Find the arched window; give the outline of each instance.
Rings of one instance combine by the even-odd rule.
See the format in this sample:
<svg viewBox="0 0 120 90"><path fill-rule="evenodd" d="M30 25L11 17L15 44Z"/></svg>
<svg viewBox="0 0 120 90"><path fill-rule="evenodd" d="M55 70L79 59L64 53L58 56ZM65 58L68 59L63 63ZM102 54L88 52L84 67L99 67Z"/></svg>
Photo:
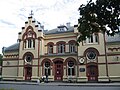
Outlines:
<svg viewBox="0 0 120 90"><path fill-rule="evenodd" d="M95 60L97 55L94 51L90 51L88 52L87 52L86 56L88 60Z"/></svg>
<svg viewBox="0 0 120 90"><path fill-rule="evenodd" d="M65 42L63 41L59 41L61 42L57 42L57 49L58 53L62 53L60 54L65 53Z"/></svg>
<svg viewBox="0 0 120 90"><path fill-rule="evenodd" d="M72 41L69 41L69 52L71 53L75 53L76 51L76 42L74 40L70 40Z"/></svg>
<svg viewBox="0 0 120 90"><path fill-rule="evenodd" d="M44 75L50 75L51 74L50 69L50 62L48 61L47 60L44 64Z"/></svg>
<svg viewBox="0 0 120 90"><path fill-rule="evenodd" d="M23 57L23 59L24 59L26 63L31 63L33 58L34 58L33 54L30 52L26 52Z"/></svg>
<svg viewBox="0 0 120 90"><path fill-rule="evenodd" d="M32 40L30 38L28 41L28 48L31 48L32 46Z"/></svg>
<svg viewBox="0 0 120 90"><path fill-rule="evenodd" d="M28 56L27 54L25 58L26 62L31 62L32 60L32 56L28 54Z"/></svg>
<svg viewBox="0 0 120 90"><path fill-rule="evenodd" d="M94 33L92 34L91 34L89 38L85 38L87 39L84 41L84 44L98 44L99 40L98 38L98 34Z"/></svg>
<svg viewBox="0 0 120 90"><path fill-rule="evenodd" d="M72 61L68 61L68 76L71 76L75 75L75 66L74 68L75 63Z"/></svg>
<svg viewBox="0 0 120 90"><path fill-rule="evenodd" d="M28 39L24 40L24 48L35 48L35 40L33 39Z"/></svg>
<svg viewBox="0 0 120 90"><path fill-rule="evenodd" d="M28 28L27 28L25 33L23 34L22 38L24 42L23 43L23 48L26 49L31 48L35 48L35 42L36 34L33 30L32 26L28 26Z"/></svg>
<svg viewBox="0 0 120 90"><path fill-rule="evenodd" d="M64 53L65 51L65 45L63 44L58 44L58 53Z"/></svg>
<svg viewBox="0 0 120 90"><path fill-rule="evenodd" d="M49 42L47 45L48 49L48 54L53 54L53 49L54 43L53 42Z"/></svg>
<svg viewBox="0 0 120 90"><path fill-rule="evenodd" d="M48 45L48 54L52 54L53 52L53 45Z"/></svg>
<svg viewBox="0 0 120 90"><path fill-rule="evenodd" d="M89 62L94 62L98 60L99 52L96 48L90 47L91 48L87 48L84 53L85 58L86 56L86 61Z"/></svg>
<svg viewBox="0 0 120 90"><path fill-rule="evenodd" d="M71 43L70 45L69 43L69 49L70 53L75 53L76 49L75 47L75 43Z"/></svg>

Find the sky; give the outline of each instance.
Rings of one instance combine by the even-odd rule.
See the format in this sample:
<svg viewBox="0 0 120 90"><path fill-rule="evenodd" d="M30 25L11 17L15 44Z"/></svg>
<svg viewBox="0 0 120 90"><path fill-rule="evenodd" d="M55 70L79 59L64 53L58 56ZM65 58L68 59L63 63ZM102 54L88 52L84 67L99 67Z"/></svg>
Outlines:
<svg viewBox="0 0 120 90"><path fill-rule="evenodd" d="M43 25L46 30L50 30L55 28L60 25L64 25L69 22L72 24L70 25L76 25L78 23L79 13L78 9L81 4L83 4L87 3L87 0L1 0L0 3L0 54L2 54L2 47L7 47L12 45L16 43L17 43L18 36L18 32L20 32L23 30L20 28L25 26L25 21L27 21L31 11L32 10L34 14L33 17Z"/></svg>

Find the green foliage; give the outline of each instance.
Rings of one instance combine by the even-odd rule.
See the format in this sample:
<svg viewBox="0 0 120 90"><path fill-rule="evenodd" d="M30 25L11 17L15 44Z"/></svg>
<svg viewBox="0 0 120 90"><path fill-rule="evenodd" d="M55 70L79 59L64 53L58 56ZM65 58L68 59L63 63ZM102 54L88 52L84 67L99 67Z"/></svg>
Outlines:
<svg viewBox="0 0 120 90"><path fill-rule="evenodd" d="M1 90L15 90L13 88L7 89L1 88L3 89L0 89Z"/></svg>
<svg viewBox="0 0 120 90"><path fill-rule="evenodd" d="M114 36L116 32L117 33L120 32L120 1L118 0L96 0L96 2L92 2L92 0L91 0L85 5L84 6L83 4L79 7L80 17L78 21L78 31L80 32L80 36L78 38L78 42L80 42L86 39L86 37L90 37L90 34L101 31L106 32L107 32L108 35Z"/></svg>
<svg viewBox="0 0 120 90"><path fill-rule="evenodd" d="M2 57L3 57L0 53L0 65L2 65Z"/></svg>

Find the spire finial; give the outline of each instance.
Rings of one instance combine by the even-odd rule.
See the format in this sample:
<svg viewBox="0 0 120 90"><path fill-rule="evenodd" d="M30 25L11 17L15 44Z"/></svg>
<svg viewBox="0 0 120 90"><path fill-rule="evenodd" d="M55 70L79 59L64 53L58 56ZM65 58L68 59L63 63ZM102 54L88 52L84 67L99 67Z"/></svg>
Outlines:
<svg viewBox="0 0 120 90"><path fill-rule="evenodd" d="M32 9L30 14L31 18L34 14Z"/></svg>

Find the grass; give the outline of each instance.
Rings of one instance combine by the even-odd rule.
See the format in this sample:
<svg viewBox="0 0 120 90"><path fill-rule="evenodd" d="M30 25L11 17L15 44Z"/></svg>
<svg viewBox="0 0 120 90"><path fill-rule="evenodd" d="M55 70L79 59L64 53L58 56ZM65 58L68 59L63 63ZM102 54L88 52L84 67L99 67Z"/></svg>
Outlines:
<svg viewBox="0 0 120 90"><path fill-rule="evenodd" d="M0 89L1 90L15 90L13 88L7 89L1 88L3 89Z"/></svg>

